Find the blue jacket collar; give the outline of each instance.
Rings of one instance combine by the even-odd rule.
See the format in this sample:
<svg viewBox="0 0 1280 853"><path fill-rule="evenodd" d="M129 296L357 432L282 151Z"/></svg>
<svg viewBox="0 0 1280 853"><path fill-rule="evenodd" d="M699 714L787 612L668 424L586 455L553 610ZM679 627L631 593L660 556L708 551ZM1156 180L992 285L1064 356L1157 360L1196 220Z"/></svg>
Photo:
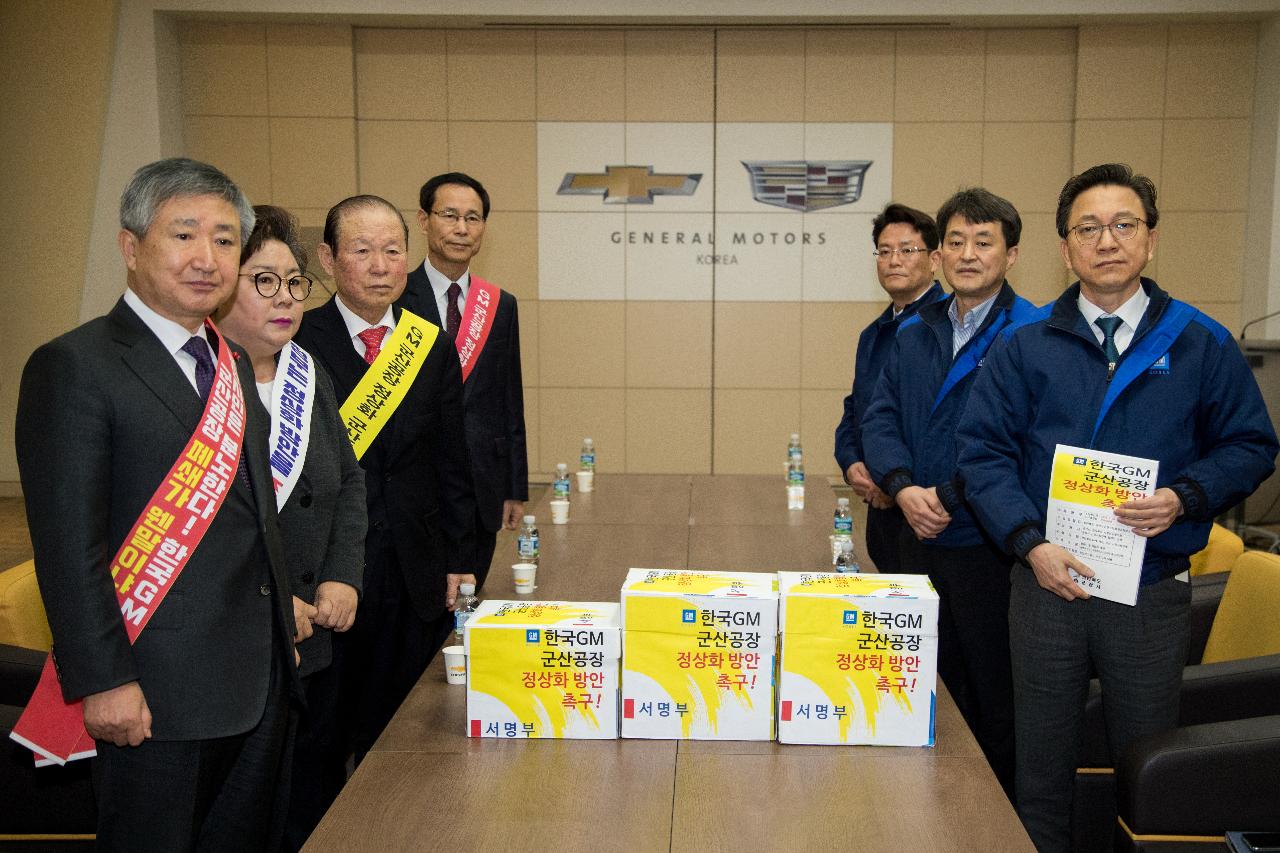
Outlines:
<svg viewBox="0 0 1280 853"><path fill-rule="evenodd" d="M1057 329L1083 337L1096 343L1096 337L1080 312L1077 303L1081 284L1077 281L1064 291L1054 303L1047 325ZM1150 300L1147 310L1134 335L1134 341L1138 340L1161 318L1172 299L1170 295L1159 287L1154 280L1143 277L1140 284L1146 291Z"/></svg>
<svg viewBox="0 0 1280 853"><path fill-rule="evenodd" d="M893 315L893 303L889 304L876 321L878 326L882 326L895 322L901 323L919 311L922 307L940 300L947 295L939 282L935 280L931 285L918 299L908 304L896 318Z"/></svg>

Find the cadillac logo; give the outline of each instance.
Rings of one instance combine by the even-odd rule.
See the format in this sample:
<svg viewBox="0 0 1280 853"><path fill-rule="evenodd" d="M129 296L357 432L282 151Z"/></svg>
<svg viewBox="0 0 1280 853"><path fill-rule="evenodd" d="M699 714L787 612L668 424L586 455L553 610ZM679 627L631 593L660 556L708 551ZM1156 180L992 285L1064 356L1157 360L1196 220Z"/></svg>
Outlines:
<svg viewBox="0 0 1280 853"><path fill-rule="evenodd" d="M605 204L652 204L654 195L693 195L700 181L702 174L654 174L652 166L607 166L605 173L567 173L556 193L562 195L601 195Z"/></svg>
<svg viewBox="0 0 1280 853"><path fill-rule="evenodd" d="M793 161L742 161L751 178L753 197L762 203L799 211L815 211L853 203L860 198L864 177L873 161Z"/></svg>

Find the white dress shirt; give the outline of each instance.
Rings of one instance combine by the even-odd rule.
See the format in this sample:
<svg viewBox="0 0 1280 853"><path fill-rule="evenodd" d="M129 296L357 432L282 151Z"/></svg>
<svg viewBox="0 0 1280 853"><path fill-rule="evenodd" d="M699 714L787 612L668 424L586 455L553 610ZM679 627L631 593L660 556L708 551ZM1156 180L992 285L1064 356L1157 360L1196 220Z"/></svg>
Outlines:
<svg viewBox="0 0 1280 853"><path fill-rule="evenodd" d="M195 390L199 392L196 380L196 362L193 356L181 349L194 334L180 324L162 316L146 305L138 295L127 287L123 297L126 304L135 312L171 355ZM194 335L209 343L203 322ZM216 367L217 357L210 346L211 357Z"/></svg>
<svg viewBox="0 0 1280 853"><path fill-rule="evenodd" d="M423 269L431 285L440 317L442 328L447 326L447 291L453 280L437 270L431 265L429 259L423 261ZM464 311L469 291L470 274L468 269L457 281L461 291L457 305L460 316Z"/></svg>
<svg viewBox="0 0 1280 853"><path fill-rule="evenodd" d="M1150 299L1144 287L1139 286L1137 292L1132 296L1113 313L1109 314L1086 299L1082 292L1078 297L1077 304L1080 311L1100 345L1104 342L1105 336L1102 330L1095 322L1098 318L1105 316L1117 316L1123 321L1114 334L1114 340L1118 354L1123 354L1131 342L1138 326L1148 307Z"/></svg>
<svg viewBox="0 0 1280 853"><path fill-rule="evenodd" d="M391 306L388 306L384 315L377 323L371 324L359 317L346 306L339 293L335 298L336 306L346 325L353 348L363 360L366 350L364 343L357 335L376 326L386 326L388 329L383 338L384 345L395 326L394 313Z"/></svg>

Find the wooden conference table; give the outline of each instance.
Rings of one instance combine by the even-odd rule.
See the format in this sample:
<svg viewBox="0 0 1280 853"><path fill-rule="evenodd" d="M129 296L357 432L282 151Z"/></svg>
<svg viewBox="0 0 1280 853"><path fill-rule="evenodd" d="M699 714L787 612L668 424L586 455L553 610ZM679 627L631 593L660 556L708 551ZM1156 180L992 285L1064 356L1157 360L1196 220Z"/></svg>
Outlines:
<svg viewBox="0 0 1280 853"><path fill-rule="evenodd" d="M436 658L307 843L305 853L428 850L471 851L745 851L781 849L887 851L1032 851L1031 843L942 683L938 682L935 748L806 746L761 742L616 740L598 741L471 739L465 733L465 687L446 685L441 655ZM826 482L810 480L805 511L789 512L782 476L598 475L594 493L573 495L569 525L551 525L548 493L529 509L540 520L541 560L534 600L618 601L628 567L769 571L819 569L830 565L828 538L835 498ZM509 569L515 554L500 548L483 592L487 599L517 599Z"/></svg>

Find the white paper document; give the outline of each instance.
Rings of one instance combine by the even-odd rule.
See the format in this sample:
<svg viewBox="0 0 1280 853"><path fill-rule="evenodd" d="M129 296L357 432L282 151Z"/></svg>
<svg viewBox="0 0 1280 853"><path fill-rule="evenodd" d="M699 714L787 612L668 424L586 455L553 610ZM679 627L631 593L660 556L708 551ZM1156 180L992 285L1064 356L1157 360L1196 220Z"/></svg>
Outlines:
<svg viewBox="0 0 1280 853"><path fill-rule="evenodd" d="M1090 595L1130 605L1135 605L1147 540L1116 519L1113 510L1130 500L1153 495L1158 473L1158 461L1062 445L1056 445L1047 510L1046 539L1065 548L1094 571L1094 577L1087 578L1072 572L1073 580Z"/></svg>

